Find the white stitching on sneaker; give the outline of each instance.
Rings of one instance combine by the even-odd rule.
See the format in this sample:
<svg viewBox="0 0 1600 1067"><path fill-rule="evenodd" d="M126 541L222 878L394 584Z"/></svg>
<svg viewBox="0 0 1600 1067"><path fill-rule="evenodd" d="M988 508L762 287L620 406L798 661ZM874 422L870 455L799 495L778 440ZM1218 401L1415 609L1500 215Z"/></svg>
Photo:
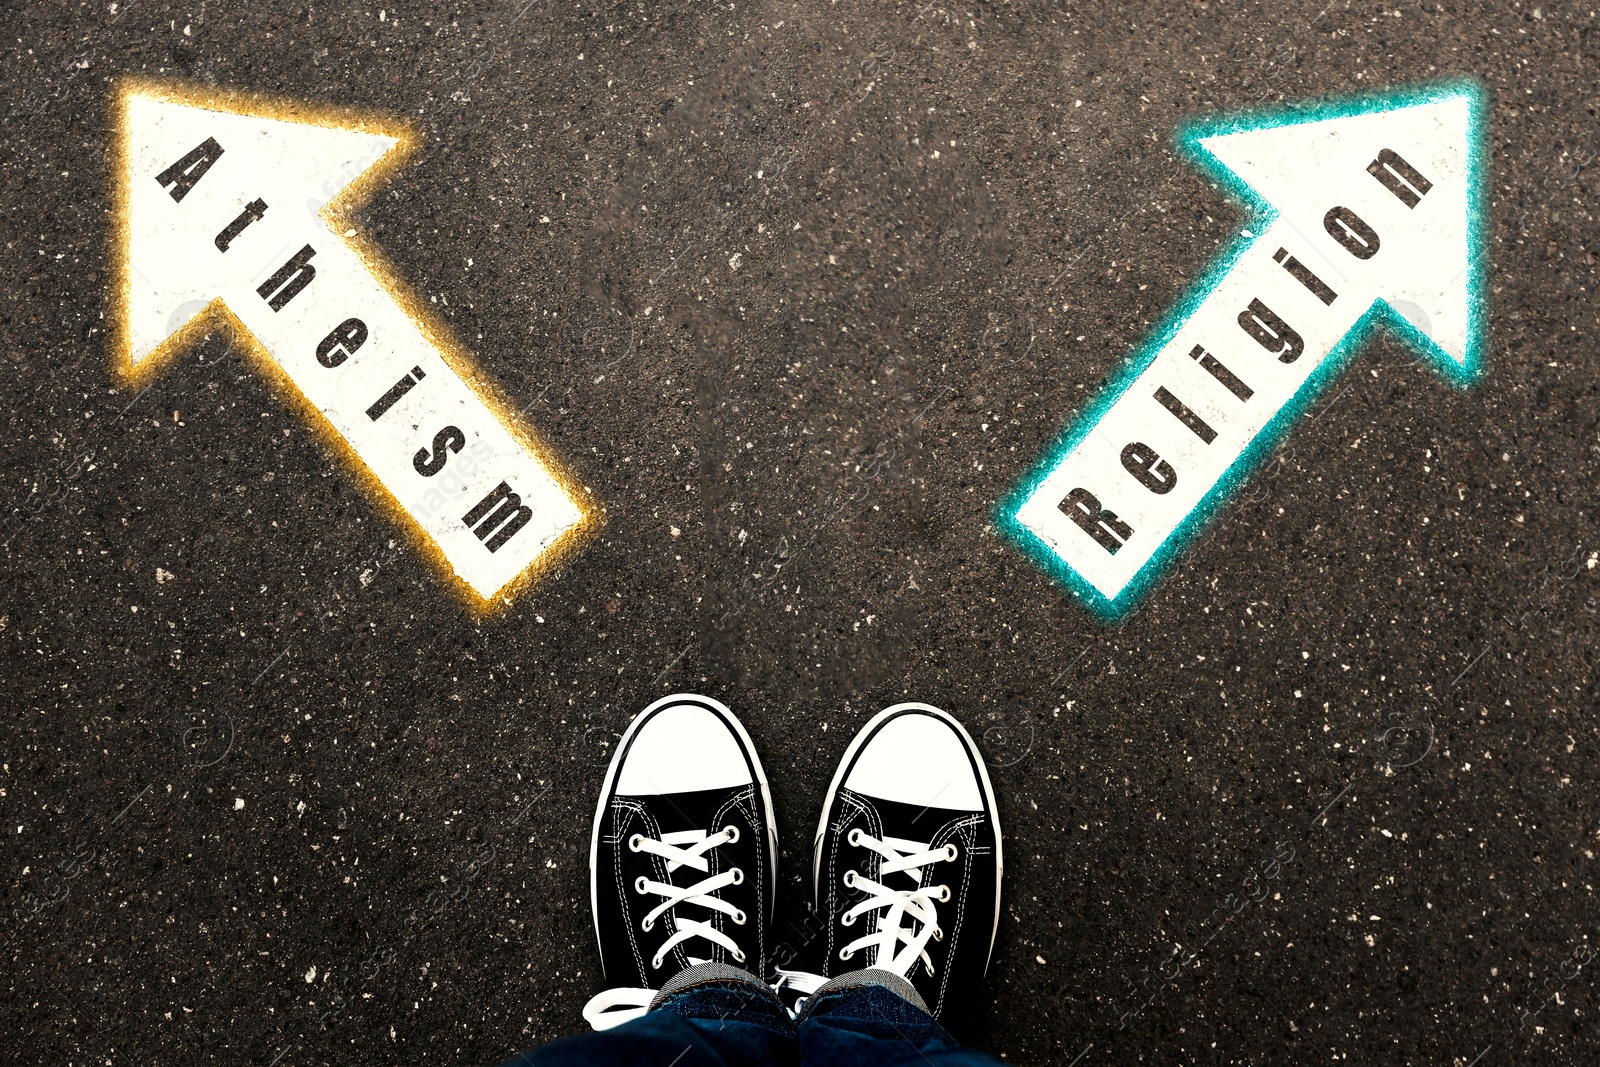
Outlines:
<svg viewBox="0 0 1600 1067"><path fill-rule="evenodd" d="M988 855L991 850L985 846L972 847L970 836L962 836L966 844L962 851L962 876L960 882L960 896L954 911L955 918L952 933L953 942L959 939L960 933L967 919L967 900L973 884L973 856L978 855ZM984 813L978 812L946 827L941 835L964 835L984 821ZM938 995L932 1006L935 1015L942 1011L950 980L950 969L946 968L940 980Z"/></svg>
<svg viewBox="0 0 1600 1067"><path fill-rule="evenodd" d="M728 799L717 811L711 822L712 826L733 827L736 837L743 833L730 820L735 812L747 820L750 826L754 827L752 843L756 851L754 869L757 873L754 885L758 904L757 915L765 917L770 913L770 906L766 897L767 887L766 873L769 869L765 821L761 814L758 785L754 783ZM766 922L756 923L756 959L763 962L766 958Z"/></svg>
<svg viewBox="0 0 1600 1067"><path fill-rule="evenodd" d="M610 839L614 845L621 837L621 831L636 819L646 832L640 838L659 831L659 827L649 810L641 802L623 797L613 797L612 804L616 828ZM623 855L620 849L612 848L612 880L614 889L619 897L625 897L627 885L622 876ZM637 939L630 936L627 940L636 969L642 974L646 970L644 957L639 948Z"/></svg>
<svg viewBox="0 0 1600 1067"><path fill-rule="evenodd" d="M828 836L831 845L826 866L827 881L822 884L827 886L828 899L832 899L835 892L832 887L839 862L839 855L842 845L848 837L837 830L856 817L864 819L875 829L879 828L879 818L876 809L845 789L841 789L836 795L836 801L839 807L830 812L830 823L837 828ZM831 922L827 925L824 945L825 959L831 958L834 953L836 931ZM847 806L850 811L839 810Z"/></svg>

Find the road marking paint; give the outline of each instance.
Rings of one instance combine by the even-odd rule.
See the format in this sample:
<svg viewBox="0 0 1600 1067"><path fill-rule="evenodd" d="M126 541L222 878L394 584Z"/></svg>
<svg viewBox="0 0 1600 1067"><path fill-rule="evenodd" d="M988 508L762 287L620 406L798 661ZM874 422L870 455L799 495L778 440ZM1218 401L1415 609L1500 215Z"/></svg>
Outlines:
<svg viewBox="0 0 1600 1067"><path fill-rule="evenodd" d="M521 429L510 408L493 397L460 351L370 248L348 236L342 217L393 167L412 137L409 130L369 118L143 81L127 81L118 98L117 257L120 266L118 367L128 377L145 374L219 317L229 323L326 435L346 448L376 497L396 505L481 606L508 596L516 584L547 568L597 527L601 511L581 485L563 473L550 450Z"/></svg>
<svg viewBox="0 0 1600 1067"><path fill-rule="evenodd" d="M1253 210L1255 218L1045 460L998 508L997 525L1105 619L1129 611L1206 519L1272 448L1380 321L1455 383L1468 384L1480 374L1486 329L1486 91L1473 81L1259 113L1188 127L1177 137L1181 151Z"/></svg>

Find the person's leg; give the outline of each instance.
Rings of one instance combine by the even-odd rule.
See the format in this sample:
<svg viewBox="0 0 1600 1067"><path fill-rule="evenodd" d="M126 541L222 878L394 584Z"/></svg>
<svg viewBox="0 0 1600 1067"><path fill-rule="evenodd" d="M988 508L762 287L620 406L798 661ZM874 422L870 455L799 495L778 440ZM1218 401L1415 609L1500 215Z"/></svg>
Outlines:
<svg viewBox="0 0 1600 1067"><path fill-rule="evenodd" d="M833 1067L893 1067L928 1064L938 1067L998 1067L1000 1061L987 1054L960 1046L929 1012L915 986L890 971L868 969L844 974L829 981L805 1002L799 1021L800 1062Z"/></svg>
<svg viewBox="0 0 1600 1067"><path fill-rule="evenodd" d="M780 993L808 994L799 1028L803 1062L888 1065L903 1062L991 1063L990 1058L960 1049L943 1026L979 998L997 930L1002 876L1001 835L996 799L980 753L972 738L952 716L929 705L909 703L888 708L863 726L845 753L826 796L817 831L813 870L818 931L799 970L780 970Z"/></svg>
<svg viewBox="0 0 1600 1067"><path fill-rule="evenodd" d="M514 1063L726 1067L796 1063L795 1025L770 990L756 976L765 974L771 952L770 923L776 888L776 833L768 785L748 734L725 706L707 697L682 694L661 699L639 714L620 741L603 783L593 826L590 855L591 904L606 988L589 1001L582 1014L597 1032L526 1053Z"/></svg>
<svg viewBox="0 0 1600 1067"><path fill-rule="evenodd" d="M647 1013L613 1028L568 1038L527 1052L507 1062L503 1067L772 1067L793 1067L798 1061L794 1023L769 987L747 972L721 964L707 963L687 969L665 984Z"/></svg>

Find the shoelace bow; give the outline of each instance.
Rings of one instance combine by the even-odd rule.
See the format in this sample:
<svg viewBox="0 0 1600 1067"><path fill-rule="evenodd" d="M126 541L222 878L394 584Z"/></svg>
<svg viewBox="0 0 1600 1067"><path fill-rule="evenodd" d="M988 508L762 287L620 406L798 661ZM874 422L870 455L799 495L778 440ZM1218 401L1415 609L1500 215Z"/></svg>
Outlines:
<svg viewBox="0 0 1600 1067"><path fill-rule="evenodd" d="M657 922L683 903L726 914L739 926L748 921L744 911L714 895L723 889L743 882L743 871L736 867L683 887L638 876L632 889L642 895L657 895L665 898L643 917L640 928L648 934ZM739 829L731 825L712 835L696 830L664 834L659 840L635 833L628 841L629 850L662 856L668 876L681 866L704 872L710 871L708 852L739 840ZM591 998L583 1009L584 1019L596 1030L608 1029L644 1014L657 993L656 989L621 987L605 990ZM670 914L674 931L651 958L651 969L659 969L669 953L680 944L699 936L726 950L736 962L743 963L747 957L734 940L710 923ZM691 958L691 963L705 962Z"/></svg>
<svg viewBox="0 0 1600 1067"><path fill-rule="evenodd" d="M906 978L919 959L930 976L935 972L926 945L930 939L943 940L934 904L948 902L952 893L947 885L922 885L923 868L957 859L958 851L953 842L935 850L923 843L894 838L877 839L857 828L846 838L853 847L865 847L880 856L879 879L902 873L919 884L913 889L896 889L851 870L844 875L844 886L864 892L867 898L846 910L841 917L842 925L851 926L860 916L880 910L873 931L840 948L839 959L849 961L858 950L875 949L868 966L889 970ZM800 994L793 1008L797 1014L810 996L829 980L824 974L778 968L774 990L781 995L788 989Z"/></svg>

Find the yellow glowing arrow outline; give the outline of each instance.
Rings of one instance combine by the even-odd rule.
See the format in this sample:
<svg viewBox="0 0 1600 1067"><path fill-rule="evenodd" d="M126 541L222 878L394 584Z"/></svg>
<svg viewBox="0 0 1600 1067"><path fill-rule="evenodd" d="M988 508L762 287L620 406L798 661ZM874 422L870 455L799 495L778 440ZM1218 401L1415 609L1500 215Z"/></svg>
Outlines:
<svg viewBox="0 0 1600 1067"><path fill-rule="evenodd" d="M480 616L494 614L515 596L564 563L596 535L604 520L604 508L550 446L521 422L515 408L475 366L469 354L415 296L374 244L367 242L348 218L413 152L419 136L409 123L350 109L325 107L253 93L183 85L139 77L123 77L114 88L110 172L113 201L110 257L115 272L110 327L113 375L130 387L140 387L178 351L189 348L214 329L222 328L254 359L280 396L299 408L314 432L334 451L343 453L360 483L447 577L465 602ZM312 403L266 349L218 296L138 364L134 365L127 314L131 284L129 213L132 150L128 106L131 95L151 96L171 103L213 111L388 136L397 144L369 166L325 206L320 215L336 238L346 241L372 276L509 432L541 462L579 510L581 517L491 599L483 598L456 574L441 550Z"/></svg>

